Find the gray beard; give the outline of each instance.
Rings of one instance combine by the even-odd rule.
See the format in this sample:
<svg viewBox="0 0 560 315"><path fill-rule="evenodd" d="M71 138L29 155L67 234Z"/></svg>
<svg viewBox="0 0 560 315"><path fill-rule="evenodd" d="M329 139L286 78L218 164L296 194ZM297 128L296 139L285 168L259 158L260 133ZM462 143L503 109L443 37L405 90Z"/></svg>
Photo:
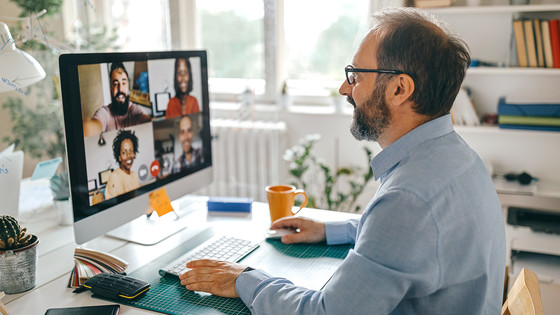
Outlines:
<svg viewBox="0 0 560 315"><path fill-rule="evenodd" d="M352 123L350 129L351 134L359 141L364 140L377 142L380 136L390 123L390 113L384 98L386 87L384 84L376 84L375 90L367 101L359 107L355 106ZM355 104L354 100L350 98L349 103ZM370 114L366 114L366 109Z"/></svg>
<svg viewBox="0 0 560 315"><path fill-rule="evenodd" d="M364 140L377 142L380 135L380 132L374 128L369 126L368 119L365 114L361 111L356 111L355 109L352 122L350 129L351 134L353 135L356 140L360 141Z"/></svg>

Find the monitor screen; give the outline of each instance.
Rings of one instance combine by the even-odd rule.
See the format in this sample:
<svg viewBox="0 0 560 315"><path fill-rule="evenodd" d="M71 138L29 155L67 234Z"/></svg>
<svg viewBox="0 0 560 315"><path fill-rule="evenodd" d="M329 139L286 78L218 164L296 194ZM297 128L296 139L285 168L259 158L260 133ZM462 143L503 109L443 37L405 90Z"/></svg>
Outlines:
<svg viewBox="0 0 560 315"><path fill-rule="evenodd" d="M61 55L59 61L67 152L76 242L80 244L141 216L149 206L149 194L155 190L164 188L172 200L210 184L212 177L212 164L206 51L172 51L167 52L69 54Z"/></svg>

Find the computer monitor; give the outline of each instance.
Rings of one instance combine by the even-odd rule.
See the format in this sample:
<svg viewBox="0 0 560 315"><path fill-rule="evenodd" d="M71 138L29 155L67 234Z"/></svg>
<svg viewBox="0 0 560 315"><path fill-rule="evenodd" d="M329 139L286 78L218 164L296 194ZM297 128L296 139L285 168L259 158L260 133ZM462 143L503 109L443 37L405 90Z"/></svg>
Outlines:
<svg viewBox="0 0 560 315"><path fill-rule="evenodd" d="M185 224L170 224L166 221L151 219L144 215L150 204L149 193L164 188L171 201L208 185L212 180L212 164L207 65L206 51L171 51L162 52L63 54L59 60L61 89L69 173L71 202L73 207L75 240L81 244L125 224L117 230L118 237L145 244L153 244L183 228Z"/></svg>

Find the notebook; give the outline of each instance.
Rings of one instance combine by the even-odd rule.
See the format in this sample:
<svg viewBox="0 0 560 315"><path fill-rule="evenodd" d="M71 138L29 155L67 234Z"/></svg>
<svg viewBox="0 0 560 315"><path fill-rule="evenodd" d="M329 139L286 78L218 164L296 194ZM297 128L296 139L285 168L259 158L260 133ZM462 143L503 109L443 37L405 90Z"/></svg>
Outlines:
<svg viewBox="0 0 560 315"><path fill-rule="evenodd" d="M9 215L14 217L18 216L19 199L20 191L20 186L22 177L24 153L21 151L12 152L8 149L0 153L0 196L2 196L3 212L0 214Z"/></svg>

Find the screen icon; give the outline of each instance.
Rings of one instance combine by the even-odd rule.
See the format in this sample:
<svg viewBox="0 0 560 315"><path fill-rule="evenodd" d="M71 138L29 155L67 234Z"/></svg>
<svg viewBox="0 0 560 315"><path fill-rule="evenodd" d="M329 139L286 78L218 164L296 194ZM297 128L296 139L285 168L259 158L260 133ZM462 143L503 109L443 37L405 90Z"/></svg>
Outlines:
<svg viewBox="0 0 560 315"><path fill-rule="evenodd" d="M157 177L160 171L160 163L156 160L155 160L151 163L150 168L150 172L153 177Z"/></svg>

